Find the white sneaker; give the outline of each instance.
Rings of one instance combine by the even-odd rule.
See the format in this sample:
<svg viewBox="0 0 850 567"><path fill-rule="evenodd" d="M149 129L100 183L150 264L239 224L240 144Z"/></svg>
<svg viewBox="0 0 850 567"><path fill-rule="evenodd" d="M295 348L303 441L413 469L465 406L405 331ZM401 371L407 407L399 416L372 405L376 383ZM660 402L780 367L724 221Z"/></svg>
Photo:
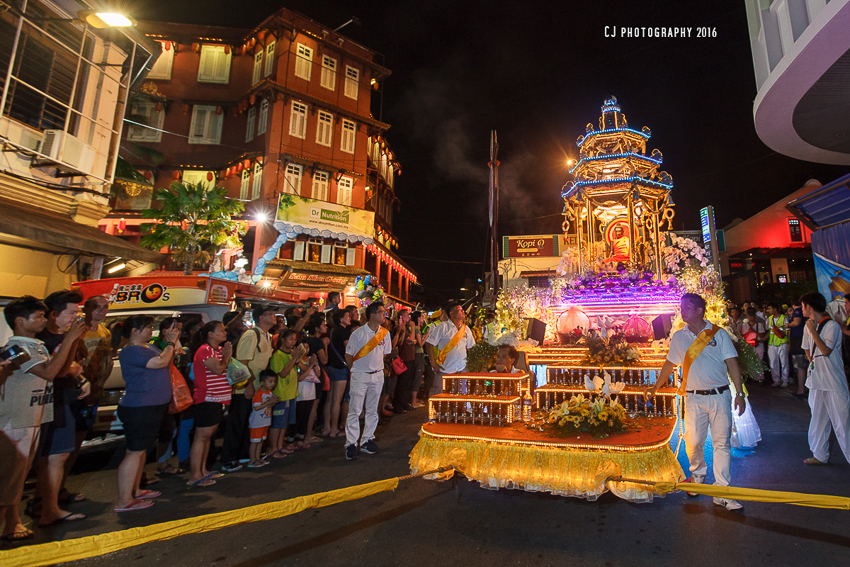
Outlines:
<svg viewBox="0 0 850 567"><path fill-rule="evenodd" d="M721 506L725 508L730 511L738 511L743 509L743 506L738 502L734 500L730 499L714 498L713 501L715 505Z"/></svg>

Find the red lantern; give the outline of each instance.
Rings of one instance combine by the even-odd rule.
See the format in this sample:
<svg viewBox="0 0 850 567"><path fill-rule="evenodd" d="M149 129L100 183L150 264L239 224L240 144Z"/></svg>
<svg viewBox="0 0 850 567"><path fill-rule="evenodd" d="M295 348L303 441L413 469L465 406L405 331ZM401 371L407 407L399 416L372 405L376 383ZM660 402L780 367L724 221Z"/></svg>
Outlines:
<svg viewBox="0 0 850 567"><path fill-rule="evenodd" d="M254 48L256 44L256 38L251 38L251 40L249 42L249 48Z"/></svg>
<svg viewBox="0 0 850 567"><path fill-rule="evenodd" d="M255 94L251 94L249 98L249 102L252 107L256 102L256 96Z"/></svg>
<svg viewBox="0 0 850 567"><path fill-rule="evenodd" d="M265 31L262 31L258 32L258 38L260 42L264 41L266 34L266 32Z"/></svg>
<svg viewBox="0 0 850 567"><path fill-rule="evenodd" d="M143 177L144 176L146 180L150 181L150 180L152 176L151 172L147 170L146 169L143 173Z"/></svg>
<svg viewBox="0 0 850 567"><path fill-rule="evenodd" d="M241 54L244 55L246 54L247 50L247 45L245 45L243 44L241 48Z"/></svg>
<svg viewBox="0 0 850 567"><path fill-rule="evenodd" d="M123 218L122 217L119 221L118 226L119 231L123 232L126 228L126 220Z"/></svg>
<svg viewBox="0 0 850 567"><path fill-rule="evenodd" d="M187 104L186 103L183 107L183 111L184 115L187 115L189 112L191 107Z"/></svg>
<svg viewBox="0 0 850 567"><path fill-rule="evenodd" d="M187 229L188 225L187 221L185 220L183 220L181 224L181 229L185 231Z"/></svg>
<svg viewBox="0 0 850 567"><path fill-rule="evenodd" d="M165 51L169 51L171 48L171 42L164 42L160 44L162 45L162 46Z"/></svg>
<svg viewBox="0 0 850 567"><path fill-rule="evenodd" d="M198 52L200 48L199 43L193 43L191 47L192 51L197 52Z"/></svg>
<svg viewBox="0 0 850 567"><path fill-rule="evenodd" d="M159 113L160 112L162 111L162 103L160 102L156 102L155 105L155 112Z"/></svg>
<svg viewBox="0 0 850 567"><path fill-rule="evenodd" d="M250 159L245 159L243 162L244 168L246 169L250 169L251 164Z"/></svg>
<svg viewBox="0 0 850 567"><path fill-rule="evenodd" d="M231 168L229 167L227 168L226 168L223 174L224 179L225 178L228 178L231 174Z"/></svg>
<svg viewBox="0 0 850 567"><path fill-rule="evenodd" d="M241 162L235 167L236 173L241 173L243 169L243 166Z"/></svg>
<svg viewBox="0 0 850 567"><path fill-rule="evenodd" d="M230 45L226 45L225 48L225 53L228 55L230 55L231 51L231 47Z"/></svg>
<svg viewBox="0 0 850 567"><path fill-rule="evenodd" d="M174 180L179 180L180 178L180 173L177 169L172 172L172 176Z"/></svg>
<svg viewBox="0 0 850 567"><path fill-rule="evenodd" d="M217 106L216 109L216 115L221 115L223 112L223 107L221 106Z"/></svg>
<svg viewBox="0 0 850 567"><path fill-rule="evenodd" d="M207 181L211 182L214 178L214 175L212 171L208 171L207 174Z"/></svg>

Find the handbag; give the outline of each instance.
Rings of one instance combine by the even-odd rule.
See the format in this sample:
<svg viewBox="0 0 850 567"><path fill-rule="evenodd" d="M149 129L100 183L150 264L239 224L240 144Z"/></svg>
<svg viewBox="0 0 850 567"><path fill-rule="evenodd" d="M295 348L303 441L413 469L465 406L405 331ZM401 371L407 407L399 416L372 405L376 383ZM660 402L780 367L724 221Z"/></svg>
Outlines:
<svg viewBox="0 0 850 567"><path fill-rule="evenodd" d="M303 380L304 382L308 382L316 384L320 384L321 382L312 367L306 374Z"/></svg>
<svg viewBox="0 0 850 567"><path fill-rule="evenodd" d="M251 378L251 374L246 365L232 357L228 365L226 374L229 384L238 388L244 387Z"/></svg>
<svg viewBox="0 0 850 567"><path fill-rule="evenodd" d="M324 368L322 368L322 390L326 392L331 391L331 382L329 376Z"/></svg>
<svg viewBox="0 0 850 567"><path fill-rule="evenodd" d="M172 388L172 396L168 410L170 414L175 414L187 410L193 403L193 398L191 394L184 378L175 365L171 364L169 368Z"/></svg>
<svg viewBox="0 0 850 567"><path fill-rule="evenodd" d="M392 363L392 367L396 374L399 375L403 374L407 369L407 367L401 358L401 357L397 356Z"/></svg>

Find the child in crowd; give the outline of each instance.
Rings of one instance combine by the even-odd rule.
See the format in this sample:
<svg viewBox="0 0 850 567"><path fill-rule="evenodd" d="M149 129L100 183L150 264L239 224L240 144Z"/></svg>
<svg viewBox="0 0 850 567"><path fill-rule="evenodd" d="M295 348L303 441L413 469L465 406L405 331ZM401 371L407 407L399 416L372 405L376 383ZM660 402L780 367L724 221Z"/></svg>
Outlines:
<svg viewBox="0 0 850 567"><path fill-rule="evenodd" d="M250 434L249 456L251 460L248 468L258 468L270 464L261 458L262 445L268 434L272 421L272 407L281 400L271 392L275 388L277 381L277 375L270 368L260 372L260 387L253 396L253 409L249 420Z"/></svg>
<svg viewBox="0 0 850 567"><path fill-rule="evenodd" d="M273 409L273 415L269 438L270 442L270 454L276 458L283 458L294 452L296 448L292 441L285 445L287 428L296 423L296 400L298 396L298 374L296 366L306 350L305 345L295 346L298 338L298 332L292 329L286 329L280 333L280 348L272 355L269 368L278 375L278 380L273 392L279 399Z"/></svg>
<svg viewBox="0 0 850 567"><path fill-rule="evenodd" d="M514 367L519 357L518 351L512 345L504 344L498 348L494 365L490 367L489 372L494 373L513 373L520 372Z"/></svg>

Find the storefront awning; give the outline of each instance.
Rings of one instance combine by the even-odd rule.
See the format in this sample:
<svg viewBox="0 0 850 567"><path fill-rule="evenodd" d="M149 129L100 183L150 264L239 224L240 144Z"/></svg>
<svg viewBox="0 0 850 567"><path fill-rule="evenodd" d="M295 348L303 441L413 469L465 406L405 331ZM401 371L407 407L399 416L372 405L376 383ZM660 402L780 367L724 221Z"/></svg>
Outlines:
<svg viewBox="0 0 850 567"><path fill-rule="evenodd" d="M157 252L145 249L117 237L109 235L95 227L76 223L67 216L55 215L10 201L0 201L0 232L37 242L45 243L70 250L80 251L98 256L119 257L126 259L161 264L166 258Z"/></svg>
<svg viewBox="0 0 850 567"><path fill-rule="evenodd" d="M850 220L850 173L803 196L788 203L785 207L796 216L813 231L822 228Z"/></svg>
<svg viewBox="0 0 850 567"><path fill-rule="evenodd" d="M286 260L274 260L266 264L265 278L279 279L278 289L320 290L325 291L343 291L347 286L352 284L357 276L369 274L365 270L351 266L345 266L330 264L317 264L309 262Z"/></svg>

